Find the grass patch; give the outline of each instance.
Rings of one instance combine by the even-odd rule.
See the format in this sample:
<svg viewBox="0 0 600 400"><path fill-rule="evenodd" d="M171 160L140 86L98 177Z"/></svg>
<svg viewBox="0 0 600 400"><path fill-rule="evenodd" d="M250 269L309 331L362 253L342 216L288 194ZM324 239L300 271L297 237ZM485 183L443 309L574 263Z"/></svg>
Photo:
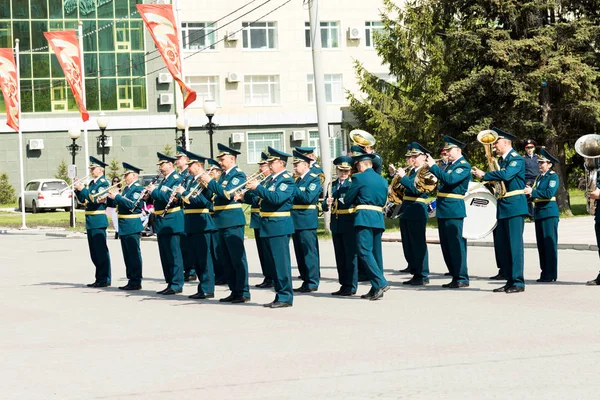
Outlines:
<svg viewBox="0 0 600 400"><path fill-rule="evenodd" d="M584 190L571 189L573 190L569 190L570 203L573 216L585 216L589 215L586 210L587 201L584 194ZM561 213L561 217L566 217L566 216Z"/></svg>
<svg viewBox="0 0 600 400"><path fill-rule="evenodd" d="M85 217L83 213L77 213L76 223L76 227L72 228L69 225L70 219L70 213L62 211L49 211L36 214L26 213L26 223L29 228L46 227L64 228L73 231L85 231ZM20 213L0 212L0 226L5 227L9 227L20 228L22 224Z"/></svg>

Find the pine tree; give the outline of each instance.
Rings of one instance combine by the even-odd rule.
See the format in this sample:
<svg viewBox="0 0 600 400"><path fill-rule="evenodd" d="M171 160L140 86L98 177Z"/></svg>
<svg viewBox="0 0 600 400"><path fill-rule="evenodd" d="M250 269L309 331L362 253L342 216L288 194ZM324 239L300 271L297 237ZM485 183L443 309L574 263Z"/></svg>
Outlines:
<svg viewBox="0 0 600 400"><path fill-rule="evenodd" d="M162 151L162 153L168 156L172 156L173 154L173 148L170 144L166 144Z"/></svg>
<svg viewBox="0 0 600 400"><path fill-rule="evenodd" d="M4 173L0 174L0 204L8 204L16 202L16 196L14 187L9 183L9 179L8 174L4 172Z"/></svg>
<svg viewBox="0 0 600 400"><path fill-rule="evenodd" d="M58 164L57 173L53 176L57 179L61 179L65 181L69 185L71 184L71 180L68 176L68 167L64 159L63 159L59 165Z"/></svg>
<svg viewBox="0 0 600 400"><path fill-rule="evenodd" d="M112 159L110 163L108 169L108 179L112 181L115 177L119 177L120 179L121 173L121 166L117 159Z"/></svg>
<svg viewBox="0 0 600 400"><path fill-rule="evenodd" d="M401 9L391 0L384 0L383 32L375 38L377 51L397 79L397 83L382 82L358 64L356 68L362 92L367 95L366 100L351 96L351 106L362 127L373 132L384 145L379 147L387 161L399 161L404 149L397 147L417 138L425 145L440 143L444 133L468 143L467 152L471 161L482 161L482 147L474 140L478 131L496 126L513 133L522 140L532 137L560 159L561 165L555 167L561 179L558 201L561 209L568 210L567 171L568 150L581 135L593 132L600 122L600 95L598 87L600 80L600 56L595 50L600 44L600 14L597 2L538 0L521 1L511 0L408 0ZM514 149L521 150L520 143L513 143Z"/></svg>

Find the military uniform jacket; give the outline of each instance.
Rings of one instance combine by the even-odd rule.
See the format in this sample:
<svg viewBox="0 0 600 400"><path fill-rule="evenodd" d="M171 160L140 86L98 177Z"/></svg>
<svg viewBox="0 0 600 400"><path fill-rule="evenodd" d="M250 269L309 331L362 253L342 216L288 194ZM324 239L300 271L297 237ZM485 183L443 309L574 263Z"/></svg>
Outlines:
<svg viewBox="0 0 600 400"><path fill-rule="evenodd" d="M537 154L533 154L530 158L528 155L523 156L526 168L525 173L526 182L528 183L533 182L540 173L538 159L539 161L539 157Z"/></svg>
<svg viewBox="0 0 600 400"><path fill-rule="evenodd" d="M438 193L436 207L436 218L466 218L466 209L464 201L464 195L468 190L468 186L471 179L471 165L462 157L448 165L445 170L437 165L433 165L430 170L438 179Z"/></svg>
<svg viewBox="0 0 600 400"><path fill-rule="evenodd" d="M260 229L260 203L262 200L258 195L256 191L252 191L248 190L244 195L244 203L251 205L250 228L255 229ZM271 176L268 176L259 186L266 186L271 179Z"/></svg>
<svg viewBox="0 0 600 400"><path fill-rule="evenodd" d="M272 237L277 236L290 235L294 233L294 226L291 214L293 203L294 195L296 191L294 180L288 172L286 171L274 178L270 179L266 186L258 185L255 191L262 200L260 203L260 233L261 237Z"/></svg>
<svg viewBox="0 0 600 400"><path fill-rule="evenodd" d="M559 210L555 198L558 189L559 183L558 175L553 171L549 170L543 175L539 175L536 179L533 186L531 196L534 202L534 219L539 220L552 217L559 217Z"/></svg>
<svg viewBox="0 0 600 400"><path fill-rule="evenodd" d="M143 189L142 185L137 181L124 187L121 193L116 195L115 200L107 199L107 207L116 207L119 218L118 221L119 235L122 236L139 233L143 230L143 225L141 221L141 209L142 203L140 202L132 213L131 209L138 200Z"/></svg>
<svg viewBox="0 0 600 400"><path fill-rule="evenodd" d="M151 192L151 197L154 201L154 205L156 217L155 222L155 227L158 234L176 234L184 232L184 216L183 211L180 206L181 199L176 200L171 203L170 210L163 219L160 216L168 203L173 190L182 183L182 177L174 170L169 176L162 180L160 184Z"/></svg>
<svg viewBox="0 0 600 400"><path fill-rule="evenodd" d="M195 190L199 185L199 181L194 179L194 177L190 177L187 189L183 192L182 197L186 200L183 200L185 220L185 233L195 233L215 231L217 229L213 219L212 212L213 211L212 194L205 188L199 193L197 192L191 196L189 196L190 192Z"/></svg>
<svg viewBox="0 0 600 400"><path fill-rule="evenodd" d="M595 200L595 221L600 221L600 200ZM600 188L600 174L598 174L597 177L596 187L599 188Z"/></svg>
<svg viewBox="0 0 600 400"><path fill-rule="evenodd" d="M331 194L334 202L332 206L337 208L337 213L331 213L330 228L333 234L348 231L353 231L355 218L353 204L347 204L339 200L345 198L347 192L352 184L352 179L350 176L339 185L339 179L336 179L332 184ZM329 211L329 207L327 204L327 196L322 204L323 211Z"/></svg>
<svg viewBox="0 0 600 400"><path fill-rule="evenodd" d="M227 174L223 172L218 181L212 180L208 183L208 188L216 195L214 199L214 221L219 230L232 227L245 226L246 222L245 216L240 203L233 200L233 193L231 193L231 200L226 198L224 192L225 190L229 191L234 188L246 182L246 175L235 165Z"/></svg>
<svg viewBox="0 0 600 400"><path fill-rule="evenodd" d="M295 230L317 229L318 225L318 213L317 206L319 195L321 191L320 180L319 176L309 171L303 177L296 180L295 191L293 202L292 216Z"/></svg>
<svg viewBox="0 0 600 400"><path fill-rule="evenodd" d="M355 209L355 218L354 225L357 226L381 229L385 229L384 218L382 208L386 203L388 185L387 180L375 172L372 168L368 168L364 172L353 175L351 184L343 199L344 205L353 204Z"/></svg>
<svg viewBox="0 0 600 400"><path fill-rule="evenodd" d="M405 192L404 199L401 206L401 211L400 218L406 220L416 220L423 221L428 219L427 202L428 194L419 192L416 188L414 182L419 168L414 168L399 181L405 188Z"/></svg>
<svg viewBox="0 0 600 400"><path fill-rule="evenodd" d="M99 203L96 201L99 196L93 197L99 193L105 192L110 185L105 176L101 176L94 181L89 182L81 191L75 191L76 195L80 202L85 203L86 226L86 230L93 229L108 228L108 221L105 210L107 206L105 202Z"/></svg>
<svg viewBox="0 0 600 400"><path fill-rule="evenodd" d="M373 164L373 170L379 175L381 175L383 162L382 157L376 152L373 153L375 156L375 157L372 162Z"/></svg>
<svg viewBox="0 0 600 400"><path fill-rule="evenodd" d="M523 192L525 185L525 164L523 158L515 151L511 149L504 159L500 158L499 162L500 170L484 173L483 181L493 181L504 182L506 188L507 194L504 198L499 198L497 206L497 219L502 219L528 215L528 210L526 197Z"/></svg>

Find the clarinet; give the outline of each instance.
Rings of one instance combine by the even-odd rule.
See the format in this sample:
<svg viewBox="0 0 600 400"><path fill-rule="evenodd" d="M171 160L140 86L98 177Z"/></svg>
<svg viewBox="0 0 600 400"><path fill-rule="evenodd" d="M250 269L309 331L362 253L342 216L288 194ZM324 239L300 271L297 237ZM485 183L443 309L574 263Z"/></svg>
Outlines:
<svg viewBox="0 0 600 400"><path fill-rule="evenodd" d="M140 196L136 201L133 206L129 211L133 213L138 206L139 204L148 193L147 189L145 187L140 194ZM150 185L152 185L156 183L160 177L161 173L159 173L154 177L150 183Z"/></svg>

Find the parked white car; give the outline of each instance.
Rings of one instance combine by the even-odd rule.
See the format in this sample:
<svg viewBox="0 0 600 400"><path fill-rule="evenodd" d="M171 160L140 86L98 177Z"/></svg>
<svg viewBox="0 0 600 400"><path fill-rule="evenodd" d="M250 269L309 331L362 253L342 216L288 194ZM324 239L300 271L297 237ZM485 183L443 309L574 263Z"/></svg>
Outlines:
<svg viewBox="0 0 600 400"><path fill-rule="evenodd" d="M49 209L54 210L58 208L62 208L66 211L71 211L72 191L68 189L68 185L64 180L56 179L37 179L27 183L24 194L25 202L25 209L36 213L43 209ZM18 205L22 204L20 197Z"/></svg>

